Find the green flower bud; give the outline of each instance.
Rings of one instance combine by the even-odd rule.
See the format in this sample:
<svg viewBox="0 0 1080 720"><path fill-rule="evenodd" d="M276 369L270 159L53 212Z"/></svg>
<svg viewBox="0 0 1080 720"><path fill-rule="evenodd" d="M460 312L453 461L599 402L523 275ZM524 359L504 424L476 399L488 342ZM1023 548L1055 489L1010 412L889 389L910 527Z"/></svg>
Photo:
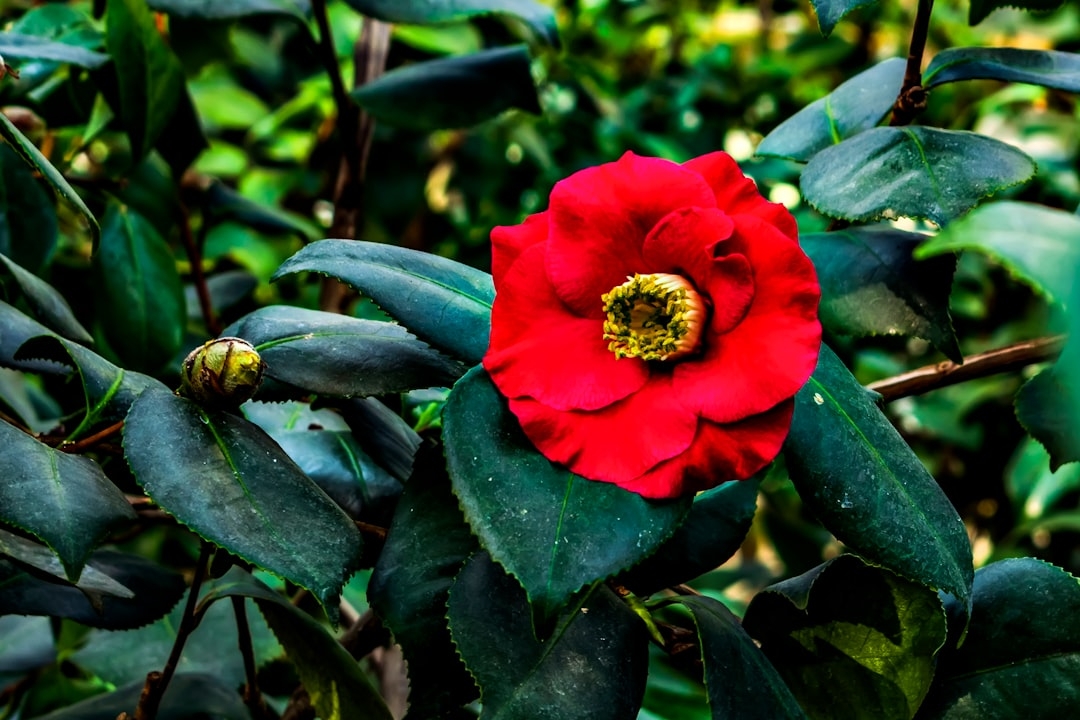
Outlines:
<svg viewBox="0 0 1080 720"><path fill-rule="evenodd" d="M222 408L235 408L251 397L260 385L266 365L252 345L246 341L236 337L226 337L209 341L189 354L183 364L181 394L207 407Z"/></svg>

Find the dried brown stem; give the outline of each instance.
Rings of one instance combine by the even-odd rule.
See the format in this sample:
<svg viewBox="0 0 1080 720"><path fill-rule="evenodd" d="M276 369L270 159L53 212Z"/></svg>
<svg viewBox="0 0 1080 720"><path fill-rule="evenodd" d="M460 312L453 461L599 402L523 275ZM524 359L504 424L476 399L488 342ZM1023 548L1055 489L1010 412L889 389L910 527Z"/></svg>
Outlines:
<svg viewBox="0 0 1080 720"><path fill-rule="evenodd" d="M124 425L124 421L121 420L108 427L82 439L74 442L60 444L57 449L67 453L80 453L92 448L102 441L120 432Z"/></svg>
<svg viewBox="0 0 1080 720"><path fill-rule="evenodd" d="M868 388L880 394L886 402L927 392L969 380L1021 369L1029 365L1054 359L1060 354L1065 338L1059 335L1020 342L1009 346L970 356L962 364L946 361L923 367L869 384Z"/></svg>

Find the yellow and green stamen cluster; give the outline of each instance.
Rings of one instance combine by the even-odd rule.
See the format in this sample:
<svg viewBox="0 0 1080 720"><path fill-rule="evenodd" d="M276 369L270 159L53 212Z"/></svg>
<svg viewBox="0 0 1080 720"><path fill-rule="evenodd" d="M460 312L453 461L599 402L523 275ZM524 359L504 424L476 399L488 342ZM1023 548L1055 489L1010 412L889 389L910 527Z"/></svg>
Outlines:
<svg viewBox="0 0 1080 720"><path fill-rule="evenodd" d="M684 357L696 351L699 345L706 316L705 302L687 280L675 274L658 273L645 275L636 274L621 285L602 295L606 317L603 338L609 341L608 349L618 358L635 357L648 361L670 361Z"/></svg>

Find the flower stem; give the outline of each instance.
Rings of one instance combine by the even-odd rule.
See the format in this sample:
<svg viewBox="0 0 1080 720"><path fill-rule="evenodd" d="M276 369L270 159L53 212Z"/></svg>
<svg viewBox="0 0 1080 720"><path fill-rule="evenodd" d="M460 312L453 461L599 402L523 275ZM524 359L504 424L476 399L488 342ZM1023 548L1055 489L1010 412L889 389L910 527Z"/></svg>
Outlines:
<svg viewBox="0 0 1080 720"><path fill-rule="evenodd" d="M202 250L194 238L191 228L190 212L184 203L180 201L179 206L181 217L180 233L183 245L191 267L191 276L196 292L202 316L208 333L212 336L218 336L222 329L214 312L205 273L202 266Z"/></svg>
<svg viewBox="0 0 1080 720"><path fill-rule="evenodd" d="M267 717L267 707L258 686L257 677L257 670L251 633L247 618L245 598L234 596L230 598L235 616L238 632L239 647L243 661L245 673L245 684L243 690L243 700L256 718L262 718Z"/></svg>
<svg viewBox="0 0 1080 720"><path fill-rule="evenodd" d="M894 105L890 121L891 126L901 126L910 124L918 114L926 108L927 91L922 86L921 70L924 52L929 30L929 26L934 0L919 0L918 7L912 33L904 79L900 92Z"/></svg>

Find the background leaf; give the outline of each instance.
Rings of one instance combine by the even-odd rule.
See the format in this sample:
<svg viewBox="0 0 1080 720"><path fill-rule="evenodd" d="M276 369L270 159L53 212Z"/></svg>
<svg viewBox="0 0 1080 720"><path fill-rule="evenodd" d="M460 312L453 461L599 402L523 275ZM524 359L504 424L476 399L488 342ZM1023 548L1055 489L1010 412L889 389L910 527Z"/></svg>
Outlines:
<svg viewBox="0 0 1080 720"><path fill-rule="evenodd" d="M158 720L195 720L199 718L212 717L218 720L250 720L251 716L240 695L211 674L179 673L172 680L163 696L157 715ZM122 713L133 711L139 699L145 680L137 680L110 693L99 695L40 717L39 720L113 720Z"/></svg>
<svg viewBox="0 0 1080 720"><path fill-rule="evenodd" d="M0 252L34 273L40 273L51 259L57 245L58 229L56 211L52 201L41 188L31 169L9 145L5 144L0 147Z"/></svg>
<svg viewBox="0 0 1080 720"><path fill-rule="evenodd" d="M452 3L439 0L345 0L354 8L363 15L393 23L412 24L436 24L452 22L489 14L505 14L519 18L541 39L553 46L558 46L558 31L552 9L535 0L456 0Z"/></svg>
<svg viewBox="0 0 1080 720"><path fill-rule="evenodd" d="M282 15L294 17L303 20L310 11L310 0L146 0L151 9L180 17L207 20L220 20L241 18L253 15Z"/></svg>
<svg viewBox="0 0 1080 720"><path fill-rule="evenodd" d="M1062 6L1066 0L971 0L969 11L969 24L974 25L978 24L997 8L1012 7L1035 11L1049 11Z"/></svg>
<svg viewBox="0 0 1080 720"><path fill-rule="evenodd" d="M987 79L1007 82L1028 83L1070 92L1080 92L1080 56L1074 53L1049 50L1033 50L1014 48L975 47L946 48L934 56L923 74L923 84L927 89L950 82L974 79Z"/></svg>
<svg viewBox="0 0 1080 720"><path fill-rule="evenodd" d="M897 217L926 218L941 226L961 216L982 200L1007 188L1027 182L1035 174L1035 163L1025 154L1010 145L976 133L914 126L873 128L823 150L812 158L803 171L801 185L805 197L814 208L827 215L855 222L862 222Z"/></svg>
<svg viewBox="0 0 1080 720"><path fill-rule="evenodd" d="M65 298L53 287L29 271L15 263L12 259L0 254L0 262L7 271L18 290L17 294L22 297L38 319L55 331L72 340L83 343L92 343L92 337L75 317Z"/></svg>
<svg viewBox="0 0 1080 720"><path fill-rule="evenodd" d="M875 4L879 0L810 0L818 16L819 25L823 34L829 36L839 20L852 11L864 6Z"/></svg>
<svg viewBox="0 0 1080 720"><path fill-rule="evenodd" d="M91 69L99 67L108 62L109 56L77 45L56 41L41 37L7 31L0 35L0 53L6 60L46 60L72 64Z"/></svg>

